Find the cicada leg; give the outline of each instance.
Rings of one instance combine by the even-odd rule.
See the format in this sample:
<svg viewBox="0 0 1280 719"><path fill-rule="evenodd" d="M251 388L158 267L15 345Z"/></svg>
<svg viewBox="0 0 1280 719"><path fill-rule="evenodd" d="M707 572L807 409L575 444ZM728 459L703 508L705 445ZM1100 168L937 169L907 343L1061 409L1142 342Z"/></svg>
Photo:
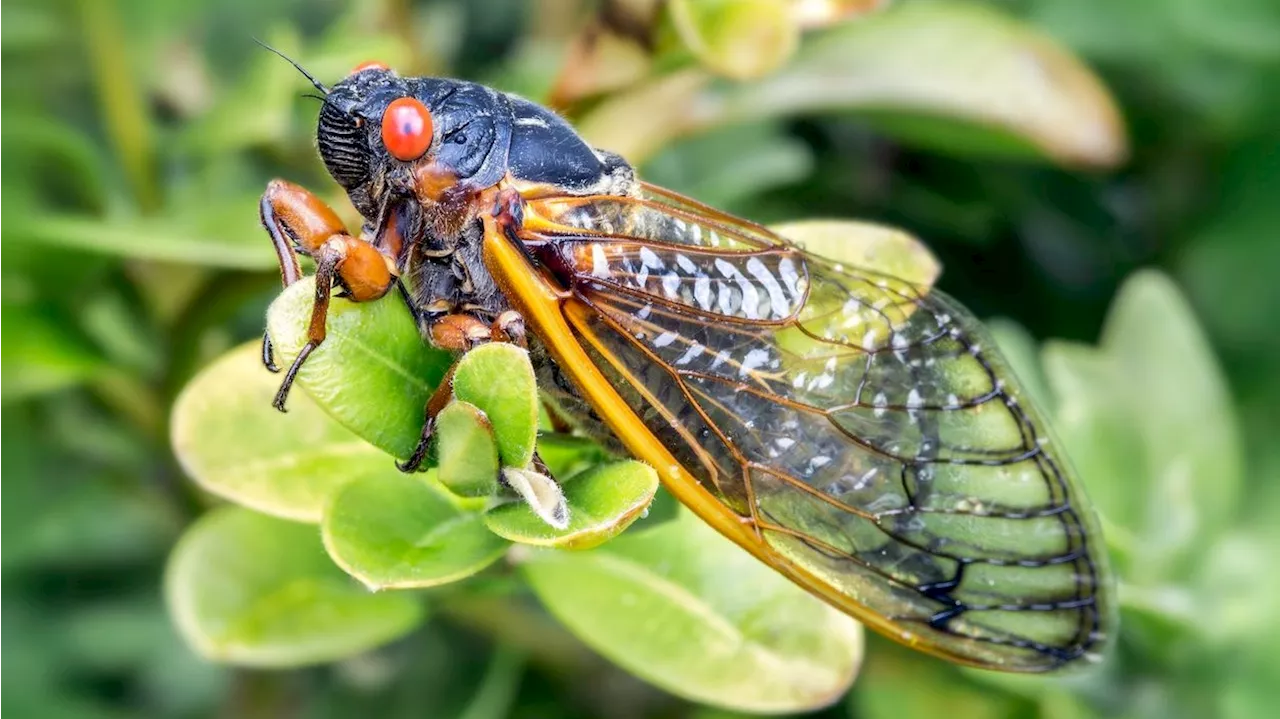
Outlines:
<svg viewBox="0 0 1280 719"><path fill-rule="evenodd" d="M316 293L307 333L308 340L287 371L273 402L278 410L285 411L285 402L297 373L310 354L325 340L329 301L334 284L340 285L342 296L356 302L369 301L383 297L395 283L394 261L369 242L351 236L334 211L312 193L296 185L277 179L270 183L260 202L260 218L272 239L279 260L283 285L287 287L302 278L298 253L312 257L316 263ZM262 358L268 369L277 372L269 332L264 332Z"/></svg>
<svg viewBox="0 0 1280 719"><path fill-rule="evenodd" d="M524 348L528 346L526 325L523 317L514 310L504 310L492 322L487 324L463 307L450 307L442 302L440 307L427 307L425 313L428 336L433 346L462 354L481 344L492 342L509 342ZM435 418L451 398L452 378L457 365L456 363L449 369L440 385L427 402L422 432L411 457L396 464L402 472L415 472L427 456L434 429ZM507 216L519 212L520 196L513 191L498 194L499 203L495 207L507 207Z"/></svg>
<svg viewBox="0 0 1280 719"><path fill-rule="evenodd" d="M466 311L444 314L430 323L429 336L433 345L462 355L480 344L491 342L506 342L526 346L524 319L516 311L508 310L500 314L494 322L488 324ZM452 397L452 379L457 365L455 361L426 404L423 428L418 442L410 458L396 464L400 470L406 472L416 472L426 457L434 430L435 418Z"/></svg>

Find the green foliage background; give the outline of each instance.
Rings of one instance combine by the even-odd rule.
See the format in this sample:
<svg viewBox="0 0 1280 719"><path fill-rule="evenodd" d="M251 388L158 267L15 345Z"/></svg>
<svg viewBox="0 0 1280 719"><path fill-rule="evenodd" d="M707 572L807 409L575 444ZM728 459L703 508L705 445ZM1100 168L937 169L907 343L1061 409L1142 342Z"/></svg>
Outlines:
<svg viewBox="0 0 1280 719"><path fill-rule="evenodd" d="M215 503L183 476L170 448L169 413L179 389L215 357L261 332L264 310L279 288L273 257L256 221L256 198L269 177L284 176L333 197L313 150L314 103L291 68L253 45L255 35L300 56L318 77L334 80L360 60L376 56L405 71L455 75L541 98L560 68L562 49L580 21L579 2L249 0L6 0L3 6L2 189L9 208L2 239L3 483L3 706L21 716L521 716L712 717L726 714L675 699L598 658L538 609L472 603L443 612L388 648L310 670L266 671L221 667L200 659L182 642L160 600L162 564L183 530ZM1108 170L1050 163L1020 144L936 117L906 117L896 108L795 108L656 143L641 169L649 179L764 223L813 216L858 217L900 226L923 238L944 262L940 285L993 323L1025 379L1041 392L1104 514L1121 577L1125 632L1107 676L1077 683L1023 682L956 670L873 639L850 697L825 710L825 716L889 717L1268 716L1280 703L1280 588L1273 574L1280 540L1280 328L1280 201L1280 3L1270 0L990 0L988 8L1046 33L1082 57L1110 87L1125 118L1130 158ZM953 38L957 65L975 61L989 37ZM740 86L754 108L770 98L767 79ZM898 42L874 55L921 58L923 48Z"/></svg>

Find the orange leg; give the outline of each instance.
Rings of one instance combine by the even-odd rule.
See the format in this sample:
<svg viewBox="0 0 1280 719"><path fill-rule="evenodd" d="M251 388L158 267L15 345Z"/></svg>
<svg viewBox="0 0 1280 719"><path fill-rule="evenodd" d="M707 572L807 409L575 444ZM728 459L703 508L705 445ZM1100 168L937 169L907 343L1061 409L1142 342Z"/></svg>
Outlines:
<svg viewBox="0 0 1280 719"><path fill-rule="evenodd" d="M514 343L522 347L526 346L524 320L517 312L510 310L504 312L490 325L471 315L464 312L443 315L430 326L431 343L437 347L459 353L464 353L481 344L493 341ZM419 440L410 458L396 464L401 471L412 472L417 470L427 455L434 429L435 417L452 398L452 378L457 365L456 361L426 404L425 419Z"/></svg>
<svg viewBox="0 0 1280 719"><path fill-rule="evenodd" d="M307 358L325 340L327 314L332 288L337 283L342 289L342 296L357 302L375 300L385 295L395 282L394 261L368 242L351 236L333 210L307 190L282 180L272 180L262 198L260 208L261 221L271 237L280 263L282 282L286 287L301 279L298 253L312 257L316 263L316 293L307 334L308 340L286 373L272 405L285 412L285 402L297 373ZM263 333L263 360L268 369L277 372L269 334Z"/></svg>

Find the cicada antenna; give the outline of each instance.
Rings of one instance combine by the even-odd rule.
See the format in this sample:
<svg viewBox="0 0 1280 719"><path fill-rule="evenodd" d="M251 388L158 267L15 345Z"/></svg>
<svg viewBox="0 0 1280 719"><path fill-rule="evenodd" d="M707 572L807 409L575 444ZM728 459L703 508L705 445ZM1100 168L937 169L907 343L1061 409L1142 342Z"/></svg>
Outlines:
<svg viewBox="0 0 1280 719"><path fill-rule="evenodd" d="M255 37L254 42L288 62L299 72L319 91L326 96L329 92L329 89L300 65L300 64L277 49L269 45Z"/></svg>

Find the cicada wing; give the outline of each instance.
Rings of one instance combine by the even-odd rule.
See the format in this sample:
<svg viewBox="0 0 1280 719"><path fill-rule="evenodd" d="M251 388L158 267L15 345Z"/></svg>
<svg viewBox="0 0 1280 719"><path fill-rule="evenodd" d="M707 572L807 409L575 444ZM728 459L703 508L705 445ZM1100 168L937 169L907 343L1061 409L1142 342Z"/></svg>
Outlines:
<svg viewBox="0 0 1280 719"><path fill-rule="evenodd" d="M568 297L557 303L569 335L590 361L593 381L608 382L615 396L698 484L718 499L722 507L693 506L701 515L730 512L753 531L733 537L768 562L886 635L956 661L1014 671L1047 671L1098 654L1111 630L1110 580L1096 519L1067 463L979 322L953 299L902 280L813 256L762 228L646 185L638 197L551 197L529 202L519 239L556 254L550 265Z"/></svg>

